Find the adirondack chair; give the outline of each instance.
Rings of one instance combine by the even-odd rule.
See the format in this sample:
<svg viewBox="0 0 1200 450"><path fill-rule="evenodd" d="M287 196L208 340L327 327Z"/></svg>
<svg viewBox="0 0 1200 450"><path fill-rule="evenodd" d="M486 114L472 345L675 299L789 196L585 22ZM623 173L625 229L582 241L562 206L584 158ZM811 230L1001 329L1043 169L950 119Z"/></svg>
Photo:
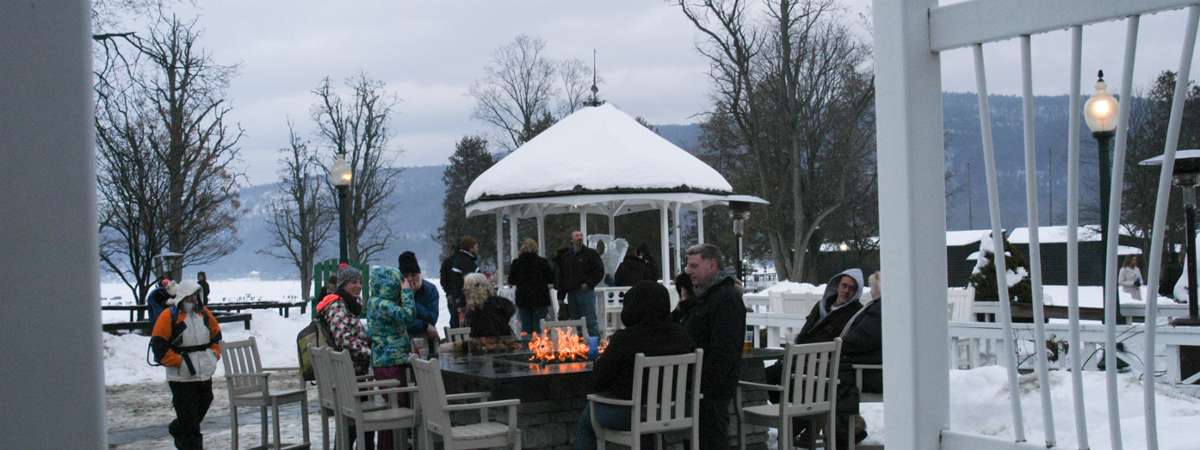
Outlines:
<svg viewBox="0 0 1200 450"><path fill-rule="evenodd" d="M347 434L343 422L338 414L337 399L334 390L336 379L330 358L330 347L314 347L311 352L318 390L321 419L323 449L330 449L328 420L334 417L337 436L343 436ZM371 375L365 375L356 377L360 389L399 387L399 380L373 380ZM368 401L363 403L363 408L368 411L385 407ZM338 448L345 448L346 444L341 444Z"/></svg>
<svg viewBox="0 0 1200 450"><path fill-rule="evenodd" d="M335 395L339 430L348 430L348 421L353 421L357 434L357 443L365 443L365 433L375 431L413 429L417 425L415 409L398 405L396 394L409 395L418 390L417 386L375 388L360 382L355 375L353 363L347 352L326 351L326 361L330 362L329 373L334 379L333 391ZM376 408L364 406L372 404L371 397L381 396L385 398L386 406ZM339 432L339 448L349 448L345 433ZM406 441L398 435L393 441L393 445L397 450Z"/></svg>
<svg viewBox="0 0 1200 450"><path fill-rule="evenodd" d="M597 394L588 395L592 425L596 435L598 449L603 450L608 442L620 444L635 450L641 450L641 435L655 434L656 448L662 448L662 433L677 430L690 430L691 450L699 450L699 406L703 349L689 354L648 357L640 353L635 356L634 377L631 400L626 400L607 397ZM631 408L631 422L629 431L613 430L602 427L596 419L595 407L598 403Z"/></svg>
<svg viewBox="0 0 1200 450"><path fill-rule="evenodd" d="M487 393L446 394L438 360L413 359L411 362L416 374L417 384L422 387L419 391L422 414L422 423L418 424L420 431L419 441L423 450L434 450L431 434L440 435L445 450L488 448L502 447L520 450L522 445L521 431L517 426L517 408L520 403L519 399L452 404L450 402L486 397ZM480 423L461 425L453 425L450 420L450 413L454 411L468 411L479 410ZM494 408L507 408L506 423L490 422L489 409Z"/></svg>
<svg viewBox="0 0 1200 450"><path fill-rule="evenodd" d="M826 415L824 444L827 450L836 450L836 439L831 438L835 426L838 374L841 345L841 338L828 342L786 346L782 361L783 377L780 385L775 385L740 381L736 393L736 405L742 405L744 390L754 389L781 392L779 403L743 407L738 409L739 449L745 450L745 427L749 424L778 428L778 446L780 450L792 448L792 418L797 417L819 418ZM815 427L809 434L811 438L816 436ZM814 448L811 441L808 448Z"/></svg>
<svg viewBox="0 0 1200 450"><path fill-rule="evenodd" d="M261 359L255 339L252 337L247 340L222 343L222 358L231 413L231 426L232 448L236 450L239 446L238 425L238 407L255 407L260 408L262 447L268 448L267 411L268 407L272 410L274 446L278 448L309 448L310 442L307 393L305 389L295 389L277 390L270 387L269 378L272 372L299 370L295 367L283 368L266 368L261 365ZM284 404L299 403L302 416L303 443L284 446L281 439L279 407Z"/></svg>

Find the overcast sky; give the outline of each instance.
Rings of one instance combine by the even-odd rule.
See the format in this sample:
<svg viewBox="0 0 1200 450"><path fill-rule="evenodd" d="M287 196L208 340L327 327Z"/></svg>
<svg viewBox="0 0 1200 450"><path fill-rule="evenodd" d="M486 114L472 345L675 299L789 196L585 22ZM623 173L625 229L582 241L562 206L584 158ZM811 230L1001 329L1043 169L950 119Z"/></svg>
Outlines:
<svg viewBox="0 0 1200 450"><path fill-rule="evenodd" d="M444 164L458 138L466 134L495 132L471 117L473 101L466 93L470 83L481 76L495 49L523 33L546 40L549 57L590 59L594 48L597 52L602 97L629 113L659 124L693 123L709 108L708 64L695 48L702 37L670 2L651 0L558 1L509 0L437 2L395 1L257 1L205 0L175 8L182 17L197 17L204 34L200 42L220 64L236 64L239 68L228 93L234 107L231 117L246 130L241 157L251 184L271 182L276 178L278 149L286 143L286 119L291 118L302 133L313 133L309 110L314 100L311 91L325 75L340 81L361 71L383 82L402 99L392 120L392 145L402 166ZM1148 85L1156 72L1177 66L1185 13L1170 12L1142 19L1135 86ZM1090 92L1095 70L1104 68L1114 94L1117 89L1125 25L1112 23L1084 28L1084 95ZM1068 89L1067 70L1068 40L1066 31L1034 37L1035 93L1064 94ZM1019 51L1015 40L990 46L986 53L991 94L1019 94ZM946 91L976 91L970 50L955 50L943 56L943 86ZM869 0L850 0L846 18L868 39Z"/></svg>

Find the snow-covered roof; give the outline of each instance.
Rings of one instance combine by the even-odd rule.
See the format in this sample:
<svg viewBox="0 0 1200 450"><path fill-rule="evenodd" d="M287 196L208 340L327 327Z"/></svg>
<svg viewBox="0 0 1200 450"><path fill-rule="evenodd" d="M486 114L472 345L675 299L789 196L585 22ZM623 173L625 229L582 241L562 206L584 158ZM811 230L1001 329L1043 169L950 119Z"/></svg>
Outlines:
<svg viewBox="0 0 1200 450"><path fill-rule="evenodd" d="M1123 245L1118 246L1118 256L1135 255L1141 255L1143 251L1139 248L1134 246ZM968 260L975 260L979 257L979 252L977 251L968 255L965 259ZM1006 255L1008 254L1006 251Z"/></svg>
<svg viewBox="0 0 1200 450"><path fill-rule="evenodd" d="M572 196L646 194L704 194L689 200L672 200L681 202L718 201L733 193L732 186L714 169L637 122L633 117L609 104L584 108L568 116L523 145L479 176L466 191L464 201L471 213L538 199ZM576 205L590 203L587 199L571 201ZM525 200L505 205L497 204L506 200Z"/></svg>
<svg viewBox="0 0 1200 450"><path fill-rule="evenodd" d="M963 246L977 242L984 238L990 236L991 229L984 229L980 230L964 230L946 231L946 246Z"/></svg>
<svg viewBox="0 0 1200 450"><path fill-rule="evenodd" d="M1066 225L1060 226L1045 226L1039 227L1039 242L1044 244L1047 243L1063 243L1067 242L1067 233L1069 229ZM1087 225L1078 227L1077 238L1079 242L1086 242L1101 241L1100 237L1099 230L1097 225ZM1009 242L1016 244L1029 244L1029 227L1014 228L1008 238ZM1122 228L1121 235L1128 236L1132 236L1130 232Z"/></svg>

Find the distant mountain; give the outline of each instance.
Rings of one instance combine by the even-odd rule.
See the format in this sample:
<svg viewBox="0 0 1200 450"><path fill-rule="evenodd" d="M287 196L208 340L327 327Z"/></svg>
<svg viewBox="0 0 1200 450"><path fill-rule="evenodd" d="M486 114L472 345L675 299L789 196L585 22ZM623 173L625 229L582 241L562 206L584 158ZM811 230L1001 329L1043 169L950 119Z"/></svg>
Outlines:
<svg viewBox="0 0 1200 450"><path fill-rule="evenodd" d="M988 228L988 210L976 97L973 93L944 93L943 98L947 178L947 223L949 229ZM444 191L441 176L445 166L399 168L397 189L389 201L396 206L386 220L395 235L387 249L373 263L394 264L401 251L413 250L426 273L437 273L439 246L432 238L441 223ZM1067 105L1067 96L1036 97L1035 121L1039 178L1039 214L1043 224L1065 224ZM213 264L196 269L207 271L211 277L241 277L255 272L263 278L289 278L298 276L290 263L257 253L270 242L266 220L268 199L277 194L277 184L248 186L240 192L244 212L238 223L238 235L244 243L238 250ZM1002 223L1007 228L1026 226L1021 98L1013 96L990 96L1001 203ZM1081 186L1082 222L1095 220L1097 205L1096 144L1086 129L1081 132ZM702 134L699 124L656 125L659 134L676 145L694 154L698 151ZM336 257L336 232L322 253L322 257Z"/></svg>
<svg viewBox="0 0 1200 450"><path fill-rule="evenodd" d="M436 275L440 247L432 238L442 221L442 202L444 191L441 176L445 166L424 166L390 170L398 178L395 191L388 201L394 207L386 219L393 233L388 249L376 257L373 263L394 265L400 253L408 249L415 252L424 271ZM236 251L213 264L194 268L206 271L210 277L219 278L240 277L255 275L270 279L299 277L291 262L258 253L271 242L267 220L269 212L267 206L271 198L279 194L278 183L245 187L241 190L242 214L237 223L238 235L243 243ZM335 228L320 258L337 257L337 236Z"/></svg>

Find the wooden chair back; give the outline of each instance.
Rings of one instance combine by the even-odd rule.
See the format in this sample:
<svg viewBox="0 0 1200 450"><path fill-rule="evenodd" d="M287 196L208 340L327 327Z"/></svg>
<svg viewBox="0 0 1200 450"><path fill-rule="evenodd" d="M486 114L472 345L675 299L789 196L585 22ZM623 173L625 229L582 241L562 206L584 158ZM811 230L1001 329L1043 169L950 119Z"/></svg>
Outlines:
<svg viewBox="0 0 1200 450"><path fill-rule="evenodd" d="M228 389L232 398L246 394L266 392L266 377L247 377L238 375L258 374L262 372L261 359L254 336L242 341L223 342L221 348L223 365Z"/></svg>
<svg viewBox="0 0 1200 450"><path fill-rule="evenodd" d="M580 318L581 319L569 320L551 320L541 319L541 329L544 333L551 329L573 327L576 329L576 334L582 337L586 340L589 336L587 328L586 319Z"/></svg>
<svg viewBox="0 0 1200 450"><path fill-rule="evenodd" d="M431 431L442 434L451 432L451 422L446 408L447 402L444 384L441 374L439 361L435 359L426 360L414 358L411 363L417 381L417 385L421 387L419 391L419 401L424 420Z"/></svg>
<svg viewBox="0 0 1200 450"><path fill-rule="evenodd" d="M456 328L444 327L444 333L448 342L455 343L466 341L470 339L471 327L460 327Z"/></svg>
<svg viewBox="0 0 1200 450"><path fill-rule="evenodd" d="M782 362L782 372L786 376L781 380L783 391L780 400L781 415L792 416L806 416L828 411L835 406L841 343L841 337L829 342L796 345L790 344L786 346Z"/></svg>
<svg viewBox="0 0 1200 450"><path fill-rule="evenodd" d="M703 350L697 349L694 353L648 357L640 353L635 356L634 379L632 397L633 404L631 430L634 435L689 428L698 419L699 397L700 391Z"/></svg>

